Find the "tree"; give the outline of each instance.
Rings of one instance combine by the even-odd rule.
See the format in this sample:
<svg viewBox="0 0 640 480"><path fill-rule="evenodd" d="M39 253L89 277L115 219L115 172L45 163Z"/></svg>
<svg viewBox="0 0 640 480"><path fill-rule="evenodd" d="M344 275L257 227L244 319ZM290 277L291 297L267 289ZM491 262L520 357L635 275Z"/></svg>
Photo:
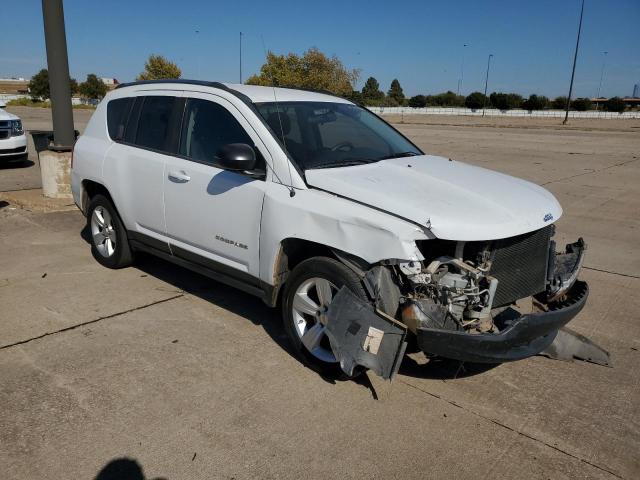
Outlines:
<svg viewBox="0 0 640 480"><path fill-rule="evenodd" d="M541 110L545 108L549 102L548 98L544 96L539 96L533 93L527 100L523 102L522 107L523 108L530 111L537 110Z"/></svg>
<svg viewBox="0 0 640 480"><path fill-rule="evenodd" d="M357 90L353 90L350 94L345 96L346 99L349 100L354 103L359 104L363 104L363 99L362 94L361 92Z"/></svg>
<svg viewBox="0 0 640 480"><path fill-rule="evenodd" d="M388 97L393 99L400 105L402 105L405 97L401 86L398 80L394 79L391 83L390 88L387 93Z"/></svg>
<svg viewBox="0 0 640 480"><path fill-rule="evenodd" d="M40 101L45 100L50 98L49 80L48 73L48 69L42 69L32 77L28 85L29 92L32 100L35 101Z"/></svg>
<svg viewBox="0 0 640 480"><path fill-rule="evenodd" d="M353 87L359 76L359 70L348 70L336 56L328 57L316 48L310 48L301 56L291 53L284 55L277 55L271 52L267 53L267 61L262 66L258 75L253 75L247 79L246 84L256 85L305 88L328 91L336 95L346 97L352 95Z"/></svg>
<svg viewBox="0 0 640 480"><path fill-rule="evenodd" d="M423 95L418 95L411 97L409 100L408 105L413 108L421 108L426 107L427 103L427 98Z"/></svg>
<svg viewBox="0 0 640 480"><path fill-rule="evenodd" d="M105 96L107 92L107 88L105 84L94 74L88 74L85 82L81 83L78 88L79 92L84 98L91 99L101 99Z"/></svg>
<svg viewBox="0 0 640 480"><path fill-rule="evenodd" d="M573 110L580 111L586 111L591 109L592 107L592 103L590 99L588 98L577 98L571 102L571 107ZM566 100L565 102L565 108L566 106Z"/></svg>
<svg viewBox="0 0 640 480"><path fill-rule="evenodd" d="M50 99L50 91L48 69L41 69L38 73L33 76L28 84L28 88L32 101L42 101ZM72 94L76 93L77 89L77 81L70 77L70 89Z"/></svg>
<svg viewBox="0 0 640 480"><path fill-rule="evenodd" d="M74 95L78 93L78 83L76 79L72 78L70 80L70 90L72 95Z"/></svg>
<svg viewBox="0 0 640 480"><path fill-rule="evenodd" d="M378 81L373 77L369 77L365 83L362 89L362 96L365 103L368 104L379 102L384 98L384 93L380 90Z"/></svg>
<svg viewBox="0 0 640 480"><path fill-rule="evenodd" d="M167 59L160 55L151 54L146 62L144 71L139 74L136 80L176 79L180 78L182 73L176 64L169 61Z"/></svg>
<svg viewBox="0 0 640 480"><path fill-rule="evenodd" d="M465 106L473 110L482 108L485 102L486 96L482 93L476 91L467 96L465 100Z"/></svg>
<svg viewBox="0 0 640 480"><path fill-rule="evenodd" d="M554 99L551 103L551 107L554 109L564 109L566 108L567 98L566 96L559 96Z"/></svg>
<svg viewBox="0 0 640 480"><path fill-rule="evenodd" d="M619 97L613 97L608 99L605 105L607 111L621 113L625 111L626 105L624 101Z"/></svg>
<svg viewBox="0 0 640 480"><path fill-rule="evenodd" d="M518 94L512 93L493 92L489 97L489 101L493 107L504 111L520 107L522 103L522 96Z"/></svg>
<svg viewBox="0 0 640 480"><path fill-rule="evenodd" d="M461 95L457 95L451 91L446 92L435 95L430 95L426 96L428 106L429 105L445 107L463 107L465 104L465 97Z"/></svg>

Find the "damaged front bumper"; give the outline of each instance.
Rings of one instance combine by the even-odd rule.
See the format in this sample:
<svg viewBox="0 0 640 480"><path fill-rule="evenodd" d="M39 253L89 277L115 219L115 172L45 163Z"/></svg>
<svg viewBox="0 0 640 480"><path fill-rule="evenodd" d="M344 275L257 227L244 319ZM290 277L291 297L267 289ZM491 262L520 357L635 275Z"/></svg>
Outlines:
<svg viewBox="0 0 640 480"><path fill-rule="evenodd" d="M498 333L472 334L456 331L418 327L416 333L419 347L426 353L462 361L482 363L499 363L523 359L540 353L552 344L559 330L580 312L585 305L588 295L588 287L585 282L575 281L571 289L567 291L561 303L550 303L548 311L526 314L512 321Z"/></svg>

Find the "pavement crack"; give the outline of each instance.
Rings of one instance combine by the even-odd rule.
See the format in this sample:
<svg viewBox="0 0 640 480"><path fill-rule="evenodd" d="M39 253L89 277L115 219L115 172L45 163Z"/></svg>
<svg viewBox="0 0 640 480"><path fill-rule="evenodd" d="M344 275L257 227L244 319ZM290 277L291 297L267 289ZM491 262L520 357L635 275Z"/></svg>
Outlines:
<svg viewBox="0 0 640 480"><path fill-rule="evenodd" d="M7 349L16 346L21 345L50 336L76 329L80 327L92 324L104 320L109 319L147 308L156 305L168 302L186 296L182 293L168 298L149 303L141 306L134 307L130 309L80 323L67 327L30 338L9 344L0 346L0 350Z"/></svg>
<svg viewBox="0 0 640 480"><path fill-rule="evenodd" d="M595 268L593 267L583 266L583 269L589 270L596 271L609 274L614 275L631 278L640 279L640 275L634 275L622 273L601 269Z"/></svg>
<svg viewBox="0 0 640 480"><path fill-rule="evenodd" d="M569 457L579 461L596 469L611 475L617 479L626 480L621 476L608 469L558 447L507 425L499 421L476 412L442 396L428 391L403 380L399 379L398 381L408 386L457 408L459 408L475 416L526 438L541 444Z"/></svg>
<svg viewBox="0 0 640 480"><path fill-rule="evenodd" d="M633 159L627 161L605 167L598 169L589 169L589 171L569 176L554 180L549 181L541 184L541 186L547 185L571 179L582 176L601 172L609 169L618 167L622 166L639 161L640 159Z"/></svg>

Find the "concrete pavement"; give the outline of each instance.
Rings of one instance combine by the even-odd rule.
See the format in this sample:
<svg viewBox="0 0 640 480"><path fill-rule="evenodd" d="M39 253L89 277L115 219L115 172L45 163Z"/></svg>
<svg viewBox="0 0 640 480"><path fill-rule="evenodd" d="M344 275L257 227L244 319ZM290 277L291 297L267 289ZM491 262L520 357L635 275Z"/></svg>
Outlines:
<svg viewBox="0 0 640 480"><path fill-rule="evenodd" d="M543 183L559 198L566 212L558 224L560 239L571 241L583 234L590 246L583 276L591 285L590 303L571 326L612 352L613 368L535 358L490 369L462 368L450 362L427 362L421 353L408 356L391 388L377 379L330 383L304 367L290 354L278 315L254 298L159 260L143 256L135 267L117 271L101 268L92 258L81 233L85 221L78 212L32 213L0 203L0 462L5 478L95 478L100 470L123 456L137 461L147 478L547 478L638 478L640 474L640 310L639 287L640 166L637 133L511 129L446 125L398 126L427 151L451 156Z"/></svg>

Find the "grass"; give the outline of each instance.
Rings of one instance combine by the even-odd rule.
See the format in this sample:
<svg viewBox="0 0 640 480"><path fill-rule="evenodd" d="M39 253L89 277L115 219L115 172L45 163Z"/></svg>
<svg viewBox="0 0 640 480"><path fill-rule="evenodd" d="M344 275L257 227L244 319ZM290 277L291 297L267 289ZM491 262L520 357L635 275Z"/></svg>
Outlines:
<svg viewBox="0 0 640 480"><path fill-rule="evenodd" d="M21 98L17 99L9 100L6 104L7 107L14 106L26 107L47 108L51 108L51 103L48 101L35 101L29 98ZM94 110L96 106L82 104L73 105L73 109L85 109Z"/></svg>

